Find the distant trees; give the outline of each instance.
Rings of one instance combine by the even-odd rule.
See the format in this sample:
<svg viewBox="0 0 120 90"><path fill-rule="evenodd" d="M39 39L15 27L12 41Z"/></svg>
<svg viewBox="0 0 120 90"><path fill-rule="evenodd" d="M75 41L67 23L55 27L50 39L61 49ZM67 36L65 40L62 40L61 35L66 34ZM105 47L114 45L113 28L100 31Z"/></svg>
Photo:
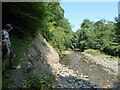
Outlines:
<svg viewBox="0 0 120 90"><path fill-rule="evenodd" d="M119 16L115 18L116 22L115 27L116 25L115 32L116 37L114 38L116 38L116 42L120 44L120 14Z"/></svg>
<svg viewBox="0 0 120 90"><path fill-rule="evenodd" d="M119 31L120 27L119 22L117 23L116 24L110 21L102 20L100 20L96 22L91 22L87 19L85 19L81 25L81 27L77 32L78 38L79 36L78 41L78 47L82 50L80 51L84 51L84 50L89 48L94 49L98 49L108 54L115 55L119 54L119 52L118 45L115 45L115 42L116 40L118 44L119 40L118 38L120 34L119 33L120 29Z"/></svg>

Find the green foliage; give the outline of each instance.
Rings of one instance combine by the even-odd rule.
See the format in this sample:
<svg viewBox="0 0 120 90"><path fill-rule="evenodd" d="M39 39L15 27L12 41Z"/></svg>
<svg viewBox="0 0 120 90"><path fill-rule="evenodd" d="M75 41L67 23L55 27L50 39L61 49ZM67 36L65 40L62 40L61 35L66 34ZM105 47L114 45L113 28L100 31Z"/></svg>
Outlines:
<svg viewBox="0 0 120 90"><path fill-rule="evenodd" d="M103 47L102 46L102 51L103 51L107 54L116 56L120 55L120 46L107 45Z"/></svg>
<svg viewBox="0 0 120 90"><path fill-rule="evenodd" d="M16 2L5 3L7 2L3 3L3 14L2 12L3 20L2 18L3 28L6 23L9 23L13 25L14 29L11 33L11 37L12 36L14 35L18 40L20 44L24 42L21 42L27 39L25 38L32 38L36 36L36 34L41 33L44 38L53 46L59 51L65 50L69 48L74 48L75 44L75 42L73 46L74 38L72 37L74 37L71 26L67 19L64 18L64 11L61 7L59 2L24 2L25 3L21 2L18 3ZM21 50L19 50L16 48L13 49L18 52L16 52L20 57L24 54L21 52L25 49L23 45L23 49L20 45ZM10 41L13 41L14 43L15 46L16 44L16 42L14 42L14 39ZM45 45L44 43L41 44ZM71 40L72 38L72 42ZM20 59L19 57L18 59Z"/></svg>
<svg viewBox="0 0 120 90"><path fill-rule="evenodd" d="M81 28L91 28L92 24L92 21L91 23L89 19L84 19L83 23L81 24Z"/></svg>
<svg viewBox="0 0 120 90"><path fill-rule="evenodd" d="M94 56L99 56L101 54L99 50L87 49L85 50L84 51L84 52L90 54Z"/></svg>
<svg viewBox="0 0 120 90"><path fill-rule="evenodd" d="M6 3L6 2L1 5L3 5L3 9L2 12L3 10L2 17L3 15L2 21L4 22L2 22L4 26L7 23L11 23L14 27L14 29L13 34L20 38L27 36L29 36L34 37L39 30L39 29L43 27L43 24L46 18L47 17L43 17L46 15L46 8L45 3L41 2L34 2L28 3L30 2L23 2L25 3L21 2L17 3L18 2L14 2Z"/></svg>
<svg viewBox="0 0 120 90"><path fill-rule="evenodd" d="M103 59L116 60L120 60L119 57L116 57L104 54L105 53L102 53L98 50L91 49L87 49L85 50L84 51L84 52L90 54L94 56L99 56L99 58Z"/></svg>
<svg viewBox="0 0 120 90"><path fill-rule="evenodd" d="M119 43L120 45L120 15L114 19L116 20L115 27L116 25L115 30L115 42Z"/></svg>
<svg viewBox="0 0 120 90"><path fill-rule="evenodd" d="M43 31L44 32L41 32L48 42L59 52L65 50L67 50L69 48L74 48L74 46L72 44L71 39L73 38L73 34L70 23L69 23L67 19L64 18L64 11L61 7L59 3L60 2L50 2L47 4L48 12L48 17L46 21L46 25L47 24Z"/></svg>
<svg viewBox="0 0 120 90"><path fill-rule="evenodd" d="M23 80L21 85L18 86L18 88L32 88L30 89L39 88L41 90L47 90L45 89L49 90L52 90L52 87L55 83L56 82L54 76L50 76L46 75L42 76L32 75L26 80Z"/></svg>
<svg viewBox="0 0 120 90"><path fill-rule="evenodd" d="M116 39L116 35L118 35L115 30L116 30L116 24L112 23L114 22L104 20L100 20L94 23L89 21L88 19L85 19L81 25L81 30L80 28L77 32L78 38L79 36L78 41L78 46L76 46L82 50L80 51L84 51L84 50L89 48L94 49L98 49L108 54L118 56L119 54L118 50L119 51L118 47L119 49L119 45L118 44L113 46L112 44L116 42L114 41L118 41Z"/></svg>
<svg viewBox="0 0 120 90"><path fill-rule="evenodd" d="M104 20L100 20L96 22L92 22L88 19L85 19L81 25L81 27L77 32L77 33L72 32L72 28L69 22L64 16L64 11L61 7L59 2L23 2L25 3L21 2L17 3L18 2L12 2L8 3L4 2L3 4L2 17L3 15L2 22L4 26L6 23L10 23L14 26L14 30L10 33L13 35L21 41L27 38L33 38L37 34L40 32L45 39L53 46L55 47L57 51L67 50L69 47L69 49L80 48L81 50L82 51L88 48L97 49L102 50L106 52L106 49L104 48L107 48L107 50L111 51L113 47L107 47L105 46L110 45L115 42L115 43L119 43L120 21L118 16L116 19L116 23L114 24L113 22ZM22 48L20 51L17 50L19 49L15 48L15 51L19 52L22 52ZM22 56L21 53L20 54L20 56ZM41 44L45 45L44 43ZM116 47L120 46L118 45L119 46L114 46ZM100 49L103 48L105 49ZM113 49L116 50L118 49Z"/></svg>

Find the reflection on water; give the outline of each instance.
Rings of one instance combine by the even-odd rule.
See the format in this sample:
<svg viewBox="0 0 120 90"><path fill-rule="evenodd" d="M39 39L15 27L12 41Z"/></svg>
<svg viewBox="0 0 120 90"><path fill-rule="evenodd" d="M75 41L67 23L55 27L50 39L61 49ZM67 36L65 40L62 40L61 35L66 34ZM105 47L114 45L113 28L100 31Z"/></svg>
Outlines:
<svg viewBox="0 0 120 90"><path fill-rule="evenodd" d="M70 54L64 56L64 58L60 60L60 64L61 63L65 65L69 66L69 68L70 68L76 71L76 70L78 71L78 75L79 75L83 74L81 75L86 76L86 80L89 80L91 83L99 85L101 88L108 87L117 87L117 83L118 81L117 77L116 77L113 75L107 73L101 65L97 65L86 60L82 54L79 53L81 52L74 52Z"/></svg>

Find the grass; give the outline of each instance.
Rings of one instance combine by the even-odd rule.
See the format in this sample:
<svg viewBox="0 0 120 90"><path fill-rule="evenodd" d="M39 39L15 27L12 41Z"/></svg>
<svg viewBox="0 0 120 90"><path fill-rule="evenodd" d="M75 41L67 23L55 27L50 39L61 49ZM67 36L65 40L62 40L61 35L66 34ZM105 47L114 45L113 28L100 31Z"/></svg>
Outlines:
<svg viewBox="0 0 120 90"><path fill-rule="evenodd" d="M87 49L83 52L90 54L94 56L97 56L101 54L101 52L99 50Z"/></svg>
<svg viewBox="0 0 120 90"><path fill-rule="evenodd" d="M39 76L30 74L32 75L28 76L28 79L22 81L22 84L17 87L20 88L39 88L41 90L52 90L52 86L56 83L55 78L53 75L49 75Z"/></svg>
<svg viewBox="0 0 120 90"><path fill-rule="evenodd" d="M94 56L98 56L103 59L105 58L111 60L120 60L120 58L118 57L107 55L103 53L98 50L91 49L88 49L84 50L85 53L90 54Z"/></svg>

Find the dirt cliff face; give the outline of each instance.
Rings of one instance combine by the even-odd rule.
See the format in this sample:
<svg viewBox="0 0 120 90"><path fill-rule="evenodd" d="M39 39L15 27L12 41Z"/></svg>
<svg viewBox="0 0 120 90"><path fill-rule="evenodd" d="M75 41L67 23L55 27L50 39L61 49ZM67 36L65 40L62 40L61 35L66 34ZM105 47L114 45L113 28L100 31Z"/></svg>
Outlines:
<svg viewBox="0 0 120 90"><path fill-rule="evenodd" d="M41 35L37 35L35 38L35 41L33 41L32 45L29 46L26 53L26 58L27 56L28 60L31 64L31 65L34 69L34 73L37 74L41 74L41 69L43 71L47 71L48 73L52 70L50 70L50 67L48 63L49 62L55 62L53 63L57 62L55 63L59 62L59 56L57 52L53 49L54 48L47 44L47 43Z"/></svg>

